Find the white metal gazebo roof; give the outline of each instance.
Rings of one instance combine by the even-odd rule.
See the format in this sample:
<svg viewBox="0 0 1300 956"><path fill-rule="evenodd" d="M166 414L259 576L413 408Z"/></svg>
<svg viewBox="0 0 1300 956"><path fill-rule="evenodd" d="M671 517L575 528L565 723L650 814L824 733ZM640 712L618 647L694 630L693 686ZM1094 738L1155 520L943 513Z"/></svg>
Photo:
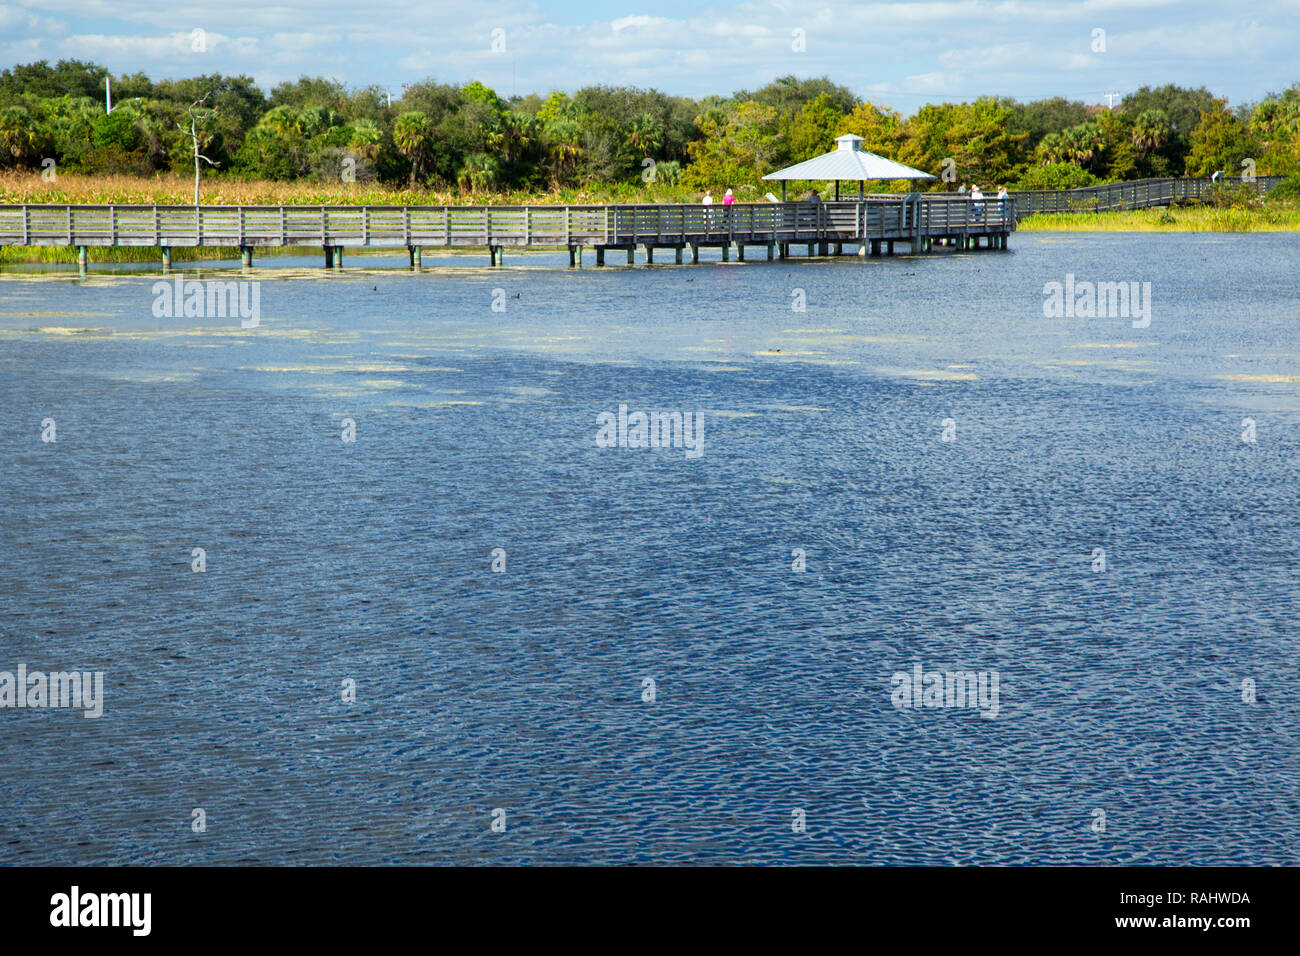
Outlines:
<svg viewBox="0 0 1300 956"><path fill-rule="evenodd" d="M836 138L836 150L764 176L764 180L841 181L886 180L891 179L935 179L932 175L861 149L862 138L851 133Z"/></svg>

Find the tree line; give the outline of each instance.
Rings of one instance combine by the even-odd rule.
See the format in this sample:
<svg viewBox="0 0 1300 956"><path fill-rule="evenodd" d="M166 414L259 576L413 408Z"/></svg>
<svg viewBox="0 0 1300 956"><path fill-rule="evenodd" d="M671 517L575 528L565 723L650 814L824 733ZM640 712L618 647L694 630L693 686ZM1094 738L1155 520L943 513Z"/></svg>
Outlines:
<svg viewBox="0 0 1300 956"><path fill-rule="evenodd" d="M857 133L866 149L952 180L1018 188L1065 188L1153 176L1228 174L1291 175L1300 172L1300 83L1251 103L1232 106L1203 87L1145 86L1131 92L1112 110L1060 97L1027 102L995 97L923 106L909 117L869 102L827 78L782 77L757 90L694 99L629 87L591 86L576 91L504 97L478 81L458 86L429 80L404 86L397 97L378 87L351 88L320 76L282 83L266 94L247 76L208 75L157 82L140 73L110 77L107 68L78 60L39 61L0 71L0 168L39 169L53 161L61 171L147 175L168 170L192 170L197 147L220 174L256 179L452 186L472 193L511 189L553 189L590 183L635 185L650 180L688 189L734 187L741 200L762 196L761 175L826 152L843 132ZM111 79L113 110L105 110L104 80Z"/></svg>

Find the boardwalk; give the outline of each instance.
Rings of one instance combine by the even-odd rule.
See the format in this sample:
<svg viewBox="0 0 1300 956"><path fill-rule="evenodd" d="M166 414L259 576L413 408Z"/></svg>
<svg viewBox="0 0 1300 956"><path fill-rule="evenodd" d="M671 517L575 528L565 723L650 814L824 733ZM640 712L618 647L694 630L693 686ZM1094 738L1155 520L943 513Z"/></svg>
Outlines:
<svg viewBox="0 0 1300 956"><path fill-rule="evenodd" d="M1016 201L1017 215L1021 218L1038 213L1119 211L1164 206L1186 202L1202 201L1210 195L1214 185L1210 178L1158 178L1115 183L1065 190L1016 191L1011 194ZM1223 185L1245 186L1262 196L1282 180L1280 176L1258 176L1254 180L1228 179L1222 181Z"/></svg>
<svg viewBox="0 0 1300 956"><path fill-rule="evenodd" d="M43 205L0 206L0 245L57 245L77 247L83 264L88 247L121 246L159 247L166 266L172 247L239 247L248 266L257 247L322 247L328 267L340 262L343 248L407 248L415 266L424 247L486 246L493 265L501 264L504 247L567 247L571 265L580 265L583 249L593 249L601 266L608 250L627 251L629 262L639 246L651 262L656 250L673 250L679 264L686 249L697 262L700 247L717 247L727 260L733 247L742 261L748 248L763 247L768 258L791 256L791 247L805 246L809 255L843 254L845 244L878 255L904 241L912 251L928 251L934 243L1005 249L1016 222L1015 202L929 194L875 197L846 202L736 204L731 206L687 204L541 206L443 206L439 207Z"/></svg>

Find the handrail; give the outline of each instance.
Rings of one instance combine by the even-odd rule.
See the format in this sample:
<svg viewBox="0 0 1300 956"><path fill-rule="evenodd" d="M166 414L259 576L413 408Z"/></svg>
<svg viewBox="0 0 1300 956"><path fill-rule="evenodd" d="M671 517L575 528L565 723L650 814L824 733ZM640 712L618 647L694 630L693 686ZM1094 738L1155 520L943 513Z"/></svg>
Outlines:
<svg viewBox="0 0 1300 956"><path fill-rule="evenodd" d="M593 204L573 206L425 206L315 205L311 206L54 204L0 205L0 245L304 246L308 245L378 247L458 245L594 245L603 246L833 242L907 238L919 227L973 234L1014 230L1013 204L990 197L981 200L937 194L899 194L812 203L658 204Z"/></svg>

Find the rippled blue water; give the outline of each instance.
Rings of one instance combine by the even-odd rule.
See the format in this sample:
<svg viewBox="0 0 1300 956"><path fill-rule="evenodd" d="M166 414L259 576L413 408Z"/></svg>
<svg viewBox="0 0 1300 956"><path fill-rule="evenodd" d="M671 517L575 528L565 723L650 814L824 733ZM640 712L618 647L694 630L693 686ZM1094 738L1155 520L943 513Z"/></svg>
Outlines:
<svg viewBox="0 0 1300 956"><path fill-rule="evenodd" d="M1016 235L1009 253L566 270L561 254L431 258L416 276L399 259L349 257L343 273L315 273L316 258L259 260L262 323L153 317L155 275L134 269L0 275L0 668L104 670L105 716L50 710L0 710L0 863L591 863L1300 863L1297 480L1300 469L1300 236ZM619 407L705 412L704 453L596 447L597 416ZM1043 284L1066 277L1152 283L1152 320L1043 318ZM928 670L998 671L1000 710L895 708L891 676L918 663ZM57 442L41 442L42 419L56 420ZM194 547L206 549L206 572L190 570ZM208 831L192 833L191 810L202 807ZM506 810L506 832L491 832L493 809Z"/></svg>

